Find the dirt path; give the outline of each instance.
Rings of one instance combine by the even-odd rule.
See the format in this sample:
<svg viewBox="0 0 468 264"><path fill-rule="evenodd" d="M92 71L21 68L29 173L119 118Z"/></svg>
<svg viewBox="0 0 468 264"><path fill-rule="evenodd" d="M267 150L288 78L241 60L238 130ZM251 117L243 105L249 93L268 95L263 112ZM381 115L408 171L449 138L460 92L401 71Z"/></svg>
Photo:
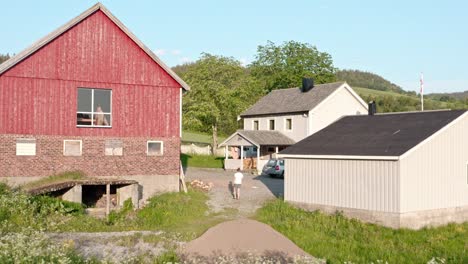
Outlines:
<svg viewBox="0 0 468 264"><path fill-rule="evenodd" d="M232 262L244 263L253 260L258 260L254 263L269 261L273 261L273 263L293 263L298 260L302 263L322 263L323 261L315 259L298 247L292 242L269 226L254 220L244 219L240 219L222 223L210 229L200 237L184 245L181 251L186 259L190 262L206 261L210 262L217 259L222 258Z"/></svg>
<svg viewBox="0 0 468 264"><path fill-rule="evenodd" d="M261 207L265 201L272 199L279 196L283 196L284 190L284 186L283 179L273 178L266 176L259 176L248 173L244 173L244 178L241 190L241 200L234 200L228 185L233 179L234 172L217 169L188 168L186 172L186 180L189 181L197 179L206 182L211 182L215 185L209 193L210 199L208 204L212 212L217 212L230 211L230 217L236 219L249 217L255 214L255 211Z"/></svg>
<svg viewBox="0 0 468 264"><path fill-rule="evenodd" d="M186 172L186 181L196 180L213 183L213 187L208 194L210 198L208 202L211 213L218 213L217 217L221 217L227 221L208 230L203 236L186 244L176 237L171 237L160 231L125 232L75 233L67 233L49 234L53 240L68 243L73 243L79 252L86 257L92 257L109 260L116 263L131 261L135 257L143 254L150 258L160 254L170 248L179 248L183 254L191 255L189 259L185 259L186 263L253 263L293 263L294 257L298 256L302 258L301 263L318 263L315 259L308 255L286 238L267 225L249 219L266 201L283 195L283 180L264 176L259 176L244 172L244 179L241 190L241 200L234 200L228 183L233 180L234 172L214 169L189 168ZM224 261L209 255L215 252L228 256L229 254L231 259ZM259 262L258 259L250 260L245 258L262 256L263 260ZM205 259L197 262L194 253Z"/></svg>

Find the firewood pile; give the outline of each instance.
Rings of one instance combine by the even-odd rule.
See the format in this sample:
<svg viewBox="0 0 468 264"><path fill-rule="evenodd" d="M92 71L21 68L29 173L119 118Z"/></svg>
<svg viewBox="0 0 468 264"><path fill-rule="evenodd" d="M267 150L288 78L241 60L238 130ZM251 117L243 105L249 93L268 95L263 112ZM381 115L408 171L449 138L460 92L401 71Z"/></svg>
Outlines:
<svg viewBox="0 0 468 264"><path fill-rule="evenodd" d="M192 188L200 190L205 192L209 192L213 187L215 185L211 182L206 183L200 180L194 180L190 182L190 184L192 187Z"/></svg>

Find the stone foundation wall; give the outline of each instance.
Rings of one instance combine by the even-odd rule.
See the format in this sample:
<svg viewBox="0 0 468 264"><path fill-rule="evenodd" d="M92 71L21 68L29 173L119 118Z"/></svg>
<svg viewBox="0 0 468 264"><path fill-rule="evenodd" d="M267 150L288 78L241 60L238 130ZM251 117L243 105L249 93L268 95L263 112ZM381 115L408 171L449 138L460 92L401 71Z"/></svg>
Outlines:
<svg viewBox="0 0 468 264"><path fill-rule="evenodd" d="M419 229L428 226L439 226L451 223L462 223L468 221L468 206L452 208L448 208L433 210L421 211L405 213L391 213L356 209L322 205L293 202L287 201L290 203L305 210L312 211L319 210L328 214L332 214L338 211L343 213L343 215L360 220L364 222L373 223L393 228L400 228Z"/></svg>

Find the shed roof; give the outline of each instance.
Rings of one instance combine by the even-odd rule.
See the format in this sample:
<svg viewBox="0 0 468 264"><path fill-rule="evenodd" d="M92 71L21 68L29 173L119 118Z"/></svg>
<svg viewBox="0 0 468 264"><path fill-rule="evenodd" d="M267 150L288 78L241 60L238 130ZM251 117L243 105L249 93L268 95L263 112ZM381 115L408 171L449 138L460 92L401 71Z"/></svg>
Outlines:
<svg viewBox="0 0 468 264"><path fill-rule="evenodd" d="M76 25L81 22L94 13L99 10L103 12L110 19L131 39L160 66L177 82L179 83L184 90L190 90L189 85L184 82L173 70L164 63L147 47L118 19L101 3L97 3L81 14L62 26L36 42L26 49L12 57L0 65L0 75L2 74L40 49Z"/></svg>
<svg viewBox="0 0 468 264"><path fill-rule="evenodd" d="M230 137L220 144L220 146L225 145L225 142L228 142L234 135L239 135L249 141L258 146L268 146L266 145L275 146L286 146L291 145L295 143L295 141L278 131L262 130L239 130Z"/></svg>
<svg viewBox="0 0 468 264"><path fill-rule="evenodd" d="M241 117L272 114L287 113L306 112L314 108L335 91L342 86L346 82L335 82L331 83L315 85L312 89L306 92L302 92L300 88L294 88L274 90L265 96L240 115Z"/></svg>
<svg viewBox="0 0 468 264"><path fill-rule="evenodd" d="M280 154L293 155L317 155L358 156L400 156L452 122L466 112L466 110L456 110L454 111L439 111L417 112L386 114L380 114L372 116L367 115L349 116L344 117L327 127L280 152Z"/></svg>

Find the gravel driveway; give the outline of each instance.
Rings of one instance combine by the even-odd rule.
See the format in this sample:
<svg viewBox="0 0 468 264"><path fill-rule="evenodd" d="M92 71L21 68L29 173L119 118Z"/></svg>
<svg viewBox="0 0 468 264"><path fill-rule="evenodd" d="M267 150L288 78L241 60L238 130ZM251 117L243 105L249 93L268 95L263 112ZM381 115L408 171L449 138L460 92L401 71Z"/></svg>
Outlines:
<svg viewBox="0 0 468 264"><path fill-rule="evenodd" d="M230 184L233 180L234 171L226 171L219 169L187 168L186 173L186 181L199 180L207 183L211 181L214 185L212 189L209 193L210 199L208 203L212 212L220 212L228 210L234 214L234 218L245 218L253 215L257 209L261 207L265 201L278 197L283 196L284 190L284 180L263 175L259 176L247 172L243 172L244 176L243 182L241 187L240 200L233 199L232 192L230 188Z"/></svg>

